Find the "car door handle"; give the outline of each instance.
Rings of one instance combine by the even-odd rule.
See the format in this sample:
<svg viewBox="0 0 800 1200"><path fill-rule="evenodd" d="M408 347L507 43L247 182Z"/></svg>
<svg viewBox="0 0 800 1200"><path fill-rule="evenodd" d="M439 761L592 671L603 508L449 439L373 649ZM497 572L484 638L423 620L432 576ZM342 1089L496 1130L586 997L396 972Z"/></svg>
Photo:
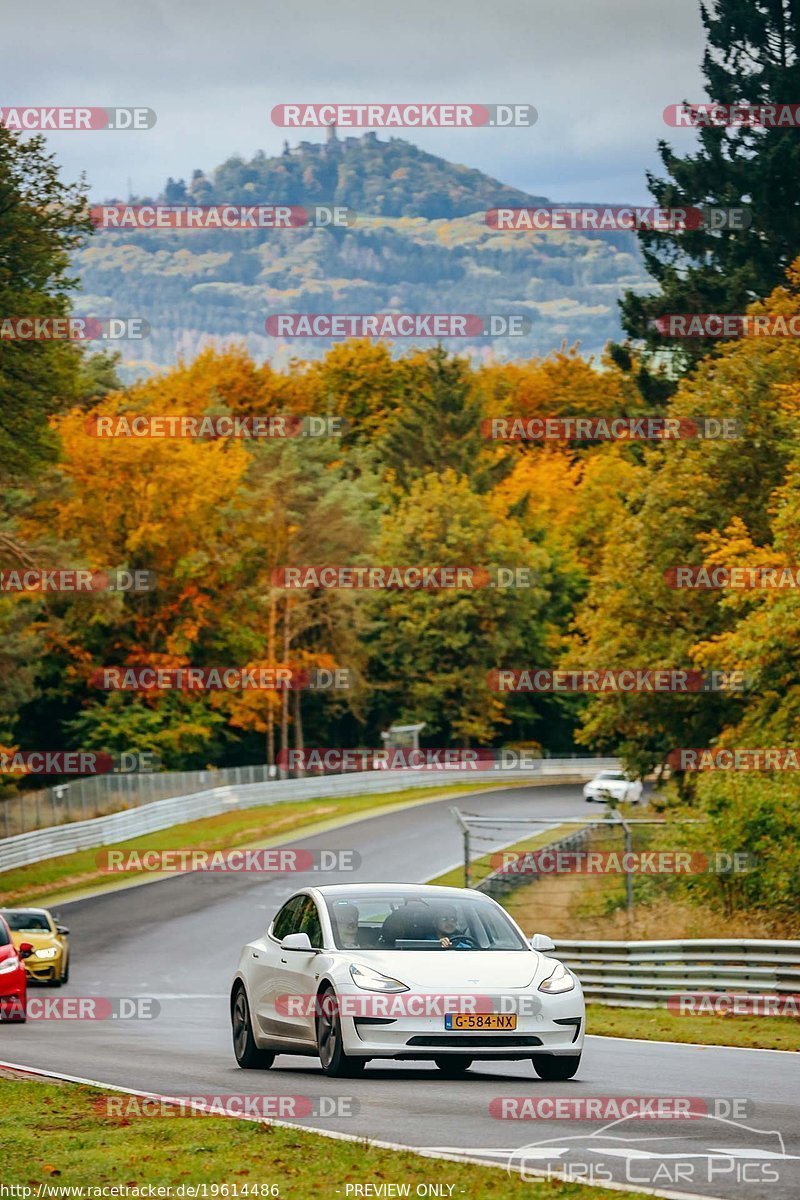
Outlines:
<svg viewBox="0 0 800 1200"><path fill-rule="evenodd" d="M252 957L258 959L259 957L258 953L254 952L252 952Z"/></svg>
<svg viewBox="0 0 800 1200"><path fill-rule="evenodd" d="M281 963L286 964L288 963L288 959L287 961L285 958L281 958Z"/></svg>

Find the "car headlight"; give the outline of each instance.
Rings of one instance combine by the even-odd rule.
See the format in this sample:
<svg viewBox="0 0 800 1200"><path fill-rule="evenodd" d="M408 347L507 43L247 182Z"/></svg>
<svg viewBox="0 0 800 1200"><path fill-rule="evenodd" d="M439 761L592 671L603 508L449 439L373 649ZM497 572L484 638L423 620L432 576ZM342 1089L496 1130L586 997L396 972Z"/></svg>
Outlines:
<svg viewBox="0 0 800 1200"><path fill-rule="evenodd" d="M393 993L409 991L409 987L400 981L382 974L368 967L358 966L354 964L350 966L350 974L355 984L360 988L366 990L387 993Z"/></svg>
<svg viewBox="0 0 800 1200"><path fill-rule="evenodd" d="M550 994L566 992L575 988L575 980L571 973L559 962L550 976L547 977L539 986L539 990Z"/></svg>
<svg viewBox="0 0 800 1200"><path fill-rule="evenodd" d="M13 957L0 962L0 974L10 973L11 972L17 970L20 964L20 960L16 957Z"/></svg>
<svg viewBox="0 0 800 1200"><path fill-rule="evenodd" d="M43 948L36 951L34 957L41 959L55 959L60 951L56 948Z"/></svg>

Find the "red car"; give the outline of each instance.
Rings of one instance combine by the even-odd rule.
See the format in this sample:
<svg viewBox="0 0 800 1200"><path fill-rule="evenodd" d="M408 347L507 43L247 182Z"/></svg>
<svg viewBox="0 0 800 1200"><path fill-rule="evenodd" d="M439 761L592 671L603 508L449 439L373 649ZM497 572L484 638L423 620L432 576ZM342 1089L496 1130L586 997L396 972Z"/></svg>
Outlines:
<svg viewBox="0 0 800 1200"><path fill-rule="evenodd" d="M24 941L18 949L14 946L8 926L4 918L0 917L0 1019L19 1022L24 1022L26 1018L27 990L25 968L22 960L33 954L33 945Z"/></svg>

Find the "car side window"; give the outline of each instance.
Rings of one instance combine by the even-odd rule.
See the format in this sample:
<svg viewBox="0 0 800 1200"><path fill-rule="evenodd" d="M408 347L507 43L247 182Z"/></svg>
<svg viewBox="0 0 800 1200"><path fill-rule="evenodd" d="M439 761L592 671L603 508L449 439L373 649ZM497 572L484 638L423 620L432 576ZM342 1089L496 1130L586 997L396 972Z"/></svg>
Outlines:
<svg viewBox="0 0 800 1200"><path fill-rule="evenodd" d="M301 911L299 923L293 932L303 932L307 934L313 948L321 949L323 945L321 922L316 904L311 897L305 897L305 903Z"/></svg>
<svg viewBox="0 0 800 1200"><path fill-rule="evenodd" d="M272 936L279 941L288 935L299 931L299 919L300 911L308 897L300 895L290 899L279 912L273 923Z"/></svg>

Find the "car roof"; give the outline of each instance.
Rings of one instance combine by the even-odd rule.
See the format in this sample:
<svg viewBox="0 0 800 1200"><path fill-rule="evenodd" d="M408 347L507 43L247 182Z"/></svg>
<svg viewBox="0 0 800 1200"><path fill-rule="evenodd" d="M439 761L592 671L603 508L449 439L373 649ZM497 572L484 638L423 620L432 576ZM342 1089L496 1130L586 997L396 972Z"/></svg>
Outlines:
<svg viewBox="0 0 800 1200"><path fill-rule="evenodd" d="M422 884L396 883L387 882L383 883L371 883L322 885L301 890L313 890L325 897L329 896L334 897L389 891L411 895L447 896L451 897L458 896L481 897L481 893L468 889Z"/></svg>
<svg viewBox="0 0 800 1200"><path fill-rule="evenodd" d="M49 916L51 915L49 910L43 908L39 908L31 906L17 906L13 907L7 906L2 906L0 909L0 913L20 913L22 912L39 914Z"/></svg>

